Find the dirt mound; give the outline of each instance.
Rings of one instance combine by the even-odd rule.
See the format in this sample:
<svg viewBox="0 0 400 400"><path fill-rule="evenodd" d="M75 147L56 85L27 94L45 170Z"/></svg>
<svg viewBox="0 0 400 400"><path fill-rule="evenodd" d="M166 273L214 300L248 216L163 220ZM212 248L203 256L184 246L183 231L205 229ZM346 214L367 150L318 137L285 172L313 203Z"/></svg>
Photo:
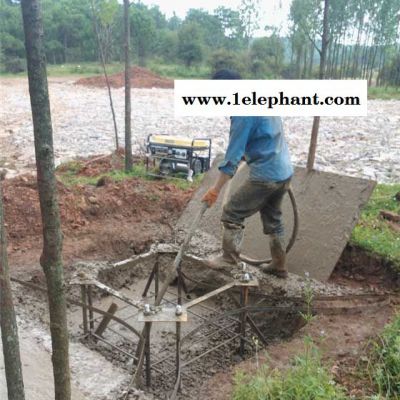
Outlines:
<svg viewBox="0 0 400 400"><path fill-rule="evenodd" d="M162 77L145 68L135 66L131 68L131 86L135 88L173 88L174 84L173 80ZM75 83L78 84L93 87L106 87L106 82L104 76L92 76L94 77L82 78ZM109 77L110 85L115 88L119 88L124 86L124 72L111 75Z"/></svg>
<svg viewBox="0 0 400 400"><path fill-rule="evenodd" d="M67 263L84 258L116 260L142 252L156 241L162 242L171 240L172 229L177 219L191 197L194 189L183 190L170 183L163 181L152 182L134 177L118 181L107 177L102 179L98 185L81 184L66 186L58 181L59 200L64 240L64 258ZM10 263L16 265L28 265L37 264L42 242L42 231L36 177L27 175L4 181L4 197L7 231L9 239L9 251ZM114 164L110 156L83 166L78 176L93 176L95 172L106 172Z"/></svg>

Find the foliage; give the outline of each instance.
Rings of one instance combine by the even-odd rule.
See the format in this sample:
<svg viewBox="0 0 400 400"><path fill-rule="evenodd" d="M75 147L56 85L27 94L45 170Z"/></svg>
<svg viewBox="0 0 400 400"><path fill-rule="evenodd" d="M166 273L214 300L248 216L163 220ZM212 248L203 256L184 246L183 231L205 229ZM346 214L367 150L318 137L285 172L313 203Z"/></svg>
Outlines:
<svg viewBox="0 0 400 400"><path fill-rule="evenodd" d="M142 65L149 65L164 70L172 69L173 76L208 78L204 71L215 71L221 65L236 68L245 78L315 78L320 57L323 10L320 0L293 0L290 12L290 35L284 38L277 28L266 27L263 37L254 38L255 32L259 33L260 0L241 0L237 9L219 6L212 12L201 9L190 9L183 20L174 15L168 19L157 6L148 6L140 2L131 2L130 13L132 43L131 54L133 61ZM330 0L329 17L329 42L325 76L339 79L354 78L368 79L371 87L400 87L400 31L398 21L400 2L396 0L363 1L359 0ZM80 65L98 61L97 42L93 26L93 4L106 64L120 62L123 58L123 44L122 3L117 0L42 0L46 56L49 63L57 65L75 63ZM0 1L1 72L8 73L22 71L25 52L23 41L21 15L18 2ZM391 93L396 98L396 91L375 89L379 98L387 98ZM185 74L184 67L190 70Z"/></svg>
<svg viewBox="0 0 400 400"><path fill-rule="evenodd" d="M156 23L146 6L141 3L133 3L130 7L130 14L132 38L132 44L137 57L139 61L139 65L144 66L150 53L151 53L156 45L157 36Z"/></svg>
<svg viewBox="0 0 400 400"><path fill-rule="evenodd" d="M375 189L370 200L363 210L359 221L357 225L354 229L351 238L351 243L373 253L381 256L388 260L392 261L400 270L400 234L390 227L387 222L379 216L380 210L386 210L400 213L400 204L395 198L395 194L400 191L400 184L386 185L388 184L379 184Z"/></svg>
<svg viewBox="0 0 400 400"><path fill-rule="evenodd" d="M260 10L260 0L242 0L239 7L239 11L240 19L244 28L244 37L247 44L248 44L250 40L254 35L255 31L259 28Z"/></svg>
<svg viewBox="0 0 400 400"><path fill-rule="evenodd" d="M310 342L306 342L306 347L304 353L296 357L293 361L291 367L284 371L272 369L265 365L260 368L256 373L247 374L242 371L237 373L234 380L233 400L288 400L298 399L307 400L342 400L346 399L342 388L336 385L327 369L323 366L318 349Z"/></svg>
<svg viewBox="0 0 400 400"><path fill-rule="evenodd" d="M182 27L178 33L178 57L184 62L187 67L191 67L192 65L197 64L202 61L203 57L202 40L202 32L199 24L195 23L187 23Z"/></svg>
<svg viewBox="0 0 400 400"><path fill-rule="evenodd" d="M369 363L368 370L373 383L377 386L378 393L386 399L398 399L400 396L400 314L397 315L392 323L386 326L383 332L378 339L373 344L373 349Z"/></svg>
<svg viewBox="0 0 400 400"><path fill-rule="evenodd" d="M237 53L226 49L219 49L211 53L209 63L211 67L212 74L216 72L221 69L229 69L238 71L242 75L246 74L247 66L242 61Z"/></svg>
<svg viewBox="0 0 400 400"><path fill-rule="evenodd" d="M183 65L176 63L168 64L160 63L158 59L149 62L148 67L153 71L159 75L174 79L203 79L211 77L211 72L209 67L205 65L197 65L191 68L188 68Z"/></svg>
<svg viewBox="0 0 400 400"><path fill-rule="evenodd" d="M253 41L250 48L250 61L251 65L250 68L255 78L276 77L280 75L284 57L284 47L281 39L278 35L274 34L270 37L258 38Z"/></svg>

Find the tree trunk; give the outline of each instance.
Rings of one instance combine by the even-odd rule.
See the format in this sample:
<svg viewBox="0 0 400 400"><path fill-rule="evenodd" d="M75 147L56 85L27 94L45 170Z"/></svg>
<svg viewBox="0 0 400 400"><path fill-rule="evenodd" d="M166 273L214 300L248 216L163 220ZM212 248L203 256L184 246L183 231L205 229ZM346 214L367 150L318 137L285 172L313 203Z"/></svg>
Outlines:
<svg viewBox="0 0 400 400"><path fill-rule="evenodd" d="M357 39L353 55L354 56L353 61L352 78L356 78L358 74L359 58L359 53L360 47L361 37L363 30L364 18L364 14L360 19L358 30Z"/></svg>
<svg viewBox="0 0 400 400"><path fill-rule="evenodd" d="M96 36L98 44L100 60L102 65L104 75L108 92L109 102L113 120L114 132L114 137L115 141L116 151L118 151L119 147L118 131L117 126L116 117L115 113L110 85L106 68L106 63L105 54L101 40L99 30L98 24L96 18L95 11L94 2L95 1L91 0L91 6L93 19L93 23Z"/></svg>
<svg viewBox="0 0 400 400"><path fill-rule="evenodd" d="M5 218L3 204L3 198L1 178L0 176L0 319L4 361L8 395L8 400L24 400L25 398L18 336L18 331L13 303L10 281L7 254L7 242L5 226Z"/></svg>
<svg viewBox="0 0 400 400"><path fill-rule="evenodd" d="M306 79L307 77L307 61L308 51L307 46L304 46L303 56L304 56L303 62L303 66L302 79Z"/></svg>
<svg viewBox="0 0 400 400"><path fill-rule="evenodd" d="M129 0L124 0L124 23L125 57L125 171L129 173L132 169L132 154L131 131L131 95L130 72L130 32L129 9Z"/></svg>
<svg viewBox="0 0 400 400"><path fill-rule="evenodd" d="M43 251L39 261L45 273L48 292L52 345L52 357L55 391L55 400L71 400L69 361L69 346L62 258L62 239L55 173L52 129L43 38L43 29L40 5L38 0L21 0L28 72L29 88L33 122L39 198L43 230Z"/></svg>
<svg viewBox="0 0 400 400"><path fill-rule="evenodd" d="M381 86L382 82L382 71L384 63L385 47L386 46L381 46L380 51L380 57L378 67L378 72L376 85L379 86Z"/></svg>
<svg viewBox="0 0 400 400"><path fill-rule="evenodd" d="M345 69L347 57L347 47L344 42L342 45L342 50L340 66L339 79L346 77L345 73Z"/></svg>
<svg viewBox="0 0 400 400"><path fill-rule="evenodd" d="M313 72L314 56L315 50L314 43L311 43L310 52L309 69L308 76L311 80L313 76Z"/></svg>
<svg viewBox="0 0 400 400"><path fill-rule="evenodd" d="M329 36L329 22L328 18L329 10L329 0L325 0L324 11L323 24L322 45L320 62L319 75L319 79L324 79L327 50L328 45L329 41L328 34ZM311 134L311 138L308 157L307 164L307 169L309 172L312 171L314 164L317 145L318 134L320 121L320 117L316 116L313 121L313 125Z"/></svg>
<svg viewBox="0 0 400 400"><path fill-rule="evenodd" d="M373 73L376 60L377 50L378 52L378 46L375 46L374 51L373 49L373 54L372 59L370 63L370 68L368 80L368 86L370 87L372 85Z"/></svg>

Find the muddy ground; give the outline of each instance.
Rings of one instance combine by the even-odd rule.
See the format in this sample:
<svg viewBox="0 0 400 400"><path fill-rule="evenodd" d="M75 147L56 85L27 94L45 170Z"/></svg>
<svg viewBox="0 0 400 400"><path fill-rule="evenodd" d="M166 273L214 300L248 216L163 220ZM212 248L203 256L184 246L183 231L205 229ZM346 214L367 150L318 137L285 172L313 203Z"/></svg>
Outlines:
<svg viewBox="0 0 400 400"><path fill-rule="evenodd" d="M114 260L121 259L143 252L155 241L168 242L172 240L172 230L177 219L191 197L194 189L180 190L175 185L162 181L151 182L136 178L128 179L118 182L106 178L99 181L98 186L86 185L78 185L70 187L58 182L59 200L64 238L64 262L68 264L78 259ZM10 263L14 266L32 266L32 259L36 259L41 250L41 227L36 178L29 174L4 181L4 202L6 217L6 224L9 240L9 253ZM78 174L83 177L98 176L111 169L111 155L94 163L84 164ZM116 160L114 156L112 166L121 165L122 159Z"/></svg>
<svg viewBox="0 0 400 400"><path fill-rule="evenodd" d="M68 187L59 182L60 203L64 236L64 256L67 279L71 274L71 265L81 260L117 261L145 251L156 241L169 243L174 241L173 226L191 197L193 189L183 190L168 182L149 182L135 177L119 182L101 178L97 186L83 185ZM336 380L348 387L348 392L356 395L367 394L372 390L367 382L360 382L354 371L363 355L368 340L378 334L394 313L395 300L378 311L375 308L335 315L318 315L310 326L301 329L291 337L302 326L295 315L278 318L265 315L264 331L270 342L266 353L259 353L262 360L268 355L271 365L284 367L291 356L302 349L304 334L310 334L320 343L328 364L332 366ZM131 365L128 359L113 352L105 345L82 342L81 309L71 306L69 314L71 337L71 361L75 400L119 399L128 386L131 373ZM44 285L44 276L38 264L41 247L41 228L35 179L29 174L5 181L5 199L6 219L9 238L9 253L12 275L35 284ZM46 399L52 391L49 357L50 345L45 294L14 284L28 392L33 400ZM254 346L248 345L243 365L237 354L237 348L233 345L211 354L206 359L194 364L185 373L180 399L228 399L232 389L232 379L237 368L254 369ZM349 248L345 252L329 284L329 293L367 292L382 293L395 292L399 287L398 277L390 272L390 267L378 259L372 259L356 249ZM100 176L122 161L118 156L81 161L78 176ZM153 388L145 393L134 391L130 399L162 399L165 393L170 391L174 380L153 372ZM129 296L139 297L147 275L142 275L132 280L131 275L115 277L112 273L109 283ZM200 338L213 333L206 329L197 337L197 346L190 346L184 357L194 356L211 344L215 345L230 336L218 333L208 342ZM174 340L174 327L161 328L157 348L161 356L168 350L173 356ZM230 299L220 298L206 306L222 309L233 306ZM107 297L96 297L96 304L106 309L112 300ZM37 359L42 364L44 371L33 368ZM172 371L170 365L159 366L161 371ZM99 375L96 368L101 362L103 373ZM132 351L131 345L116 341ZM78 293L72 289L68 294L76 297ZM209 316L213 311L205 309L201 311ZM38 388L38 371L42 377ZM62 169L57 174L68 173ZM176 289L171 288L172 298ZM158 340L154 332L152 340ZM112 333L110 339L115 339Z"/></svg>

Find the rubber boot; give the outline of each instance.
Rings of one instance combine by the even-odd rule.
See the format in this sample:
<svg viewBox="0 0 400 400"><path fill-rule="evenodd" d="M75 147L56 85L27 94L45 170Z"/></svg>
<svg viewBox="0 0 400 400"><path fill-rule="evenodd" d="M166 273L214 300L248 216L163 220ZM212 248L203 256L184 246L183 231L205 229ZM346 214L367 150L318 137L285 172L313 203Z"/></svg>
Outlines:
<svg viewBox="0 0 400 400"><path fill-rule="evenodd" d="M272 261L268 264L261 265L262 271L265 273L274 275L280 278L288 278L288 272L286 268L286 253L284 239L282 235L274 234L270 236L270 248Z"/></svg>
<svg viewBox="0 0 400 400"><path fill-rule="evenodd" d="M235 224L224 223L223 227L222 250L222 255L217 256L210 258L205 261L206 265L211 268L218 269L229 269L236 268L240 261L239 257L240 251L240 247L243 237L243 227Z"/></svg>

